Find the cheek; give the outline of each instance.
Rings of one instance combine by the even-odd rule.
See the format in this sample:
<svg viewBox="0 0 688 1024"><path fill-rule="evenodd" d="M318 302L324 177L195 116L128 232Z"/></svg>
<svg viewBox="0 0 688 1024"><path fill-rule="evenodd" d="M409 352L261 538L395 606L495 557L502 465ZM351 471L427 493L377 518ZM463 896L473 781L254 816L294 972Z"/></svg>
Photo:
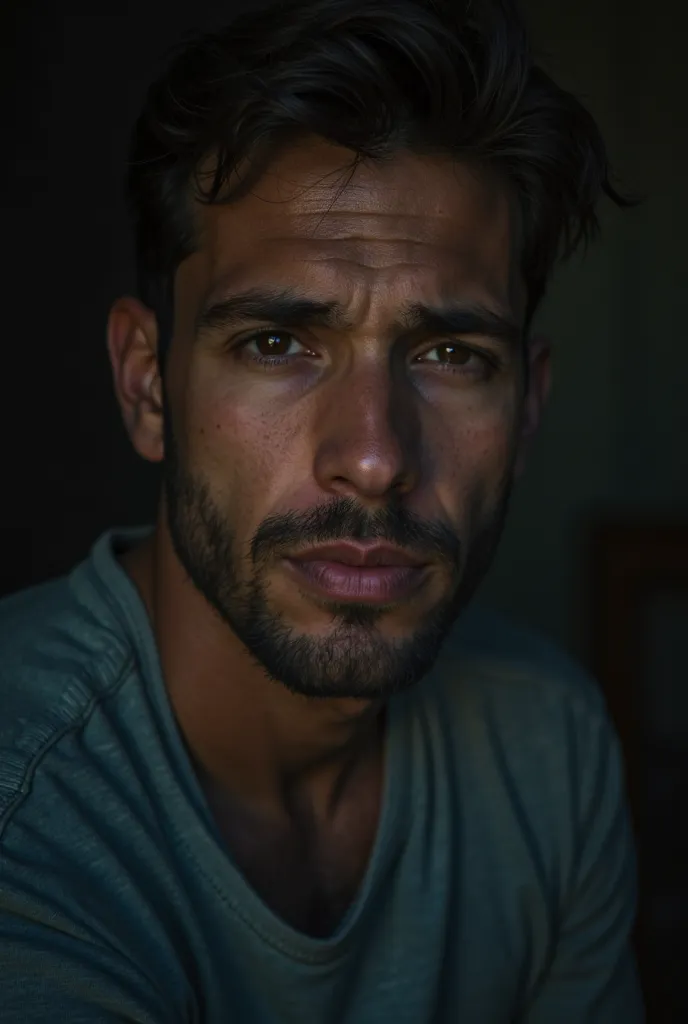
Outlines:
<svg viewBox="0 0 688 1024"><path fill-rule="evenodd" d="M489 413L482 409L479 415L462 417L460 423L444 430L442 439L438 439L434 446L437 453L436 474L441 503L448 517L466 530L471 523L489 514L500 499L513 472L517 429L513 409L502 409Z"/></svg>
<svg viewBox="0 0 688 1024"><path fill-rule="evenodd" d="M305 431L302 418L297 414L275 416L275 411L251 401L249 393L237 394L236 389L206 389L203 401L194 401L189 427L192 467L203 475L215 495L224 499L253 525L278 506L280 496L293 490L295 481L302 473L302 464L305 458Z"/></svg>

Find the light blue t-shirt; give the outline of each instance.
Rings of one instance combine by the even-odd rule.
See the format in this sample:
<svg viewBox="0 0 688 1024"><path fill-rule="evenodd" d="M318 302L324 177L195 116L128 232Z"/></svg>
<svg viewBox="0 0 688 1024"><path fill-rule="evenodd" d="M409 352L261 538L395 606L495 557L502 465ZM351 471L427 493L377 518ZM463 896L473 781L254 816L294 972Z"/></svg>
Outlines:
<svg viewBox="0 0 688 1024"><path fill-rule="evenodd" d="M114 535L106 535L71 576L10 597L0 604L0 1021L4 1024L132 1024L636 1024L644 1018L628 939L634 915L635 868L618 746L598 690L578 669L542 642L478 612L467 612L426 680L392 701L389 709L383 805L376 843L361 890L335 934L324 940L299 933L273 913L243 879L225 848L191 766L167 697L151 628L140 598L113 554Z"/></svg>

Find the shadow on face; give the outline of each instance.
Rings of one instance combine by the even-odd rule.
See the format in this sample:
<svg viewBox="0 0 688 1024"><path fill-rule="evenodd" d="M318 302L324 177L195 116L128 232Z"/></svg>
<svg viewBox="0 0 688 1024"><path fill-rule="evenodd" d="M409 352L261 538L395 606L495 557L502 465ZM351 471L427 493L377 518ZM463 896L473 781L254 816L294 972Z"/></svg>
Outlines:
<svg viewBox="0 0 688 1024"><path fill-rule="evenodd" d="M298 693L373 697L406 686L427 672L447 631L487 567L499 537L526 423L524 395L523 296L513 257L514 227L508 193L500 181L448 161L405 154L383 165L361 165L352 176L344 173L351 155L316 140L284 154L250 195L233 203L199 208L199 248L177 271L174 337L166 366L165 403L146 424L149 434L161 433L156 447L130 430L142 455L165 458L167 526L177 558L197 587L270 675ZM132 381L156 353L150 325L141 328L128 356Z"/></svg>

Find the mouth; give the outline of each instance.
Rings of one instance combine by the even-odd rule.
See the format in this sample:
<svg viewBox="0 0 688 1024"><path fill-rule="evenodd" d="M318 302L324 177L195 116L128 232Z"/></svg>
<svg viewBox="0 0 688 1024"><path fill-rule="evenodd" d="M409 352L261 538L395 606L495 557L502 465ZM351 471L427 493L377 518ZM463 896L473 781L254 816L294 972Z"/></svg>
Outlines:
<svg viewBox="0 0 688 1024"><path fill-rule="evenodd" d="M322 597L341 602L348 601L373 605L396 603L409 597L420 586L427 576L428 564L411 553L389 545L374 543L347 542L312 548L286 559L287 564L303 583Z"/></svg>

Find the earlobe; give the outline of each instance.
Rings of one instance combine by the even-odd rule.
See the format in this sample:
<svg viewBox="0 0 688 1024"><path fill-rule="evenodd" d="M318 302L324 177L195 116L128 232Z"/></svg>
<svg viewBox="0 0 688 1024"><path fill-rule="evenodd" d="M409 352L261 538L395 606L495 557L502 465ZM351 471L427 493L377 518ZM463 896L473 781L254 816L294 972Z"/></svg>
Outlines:
<svg viewBox="0 0 688 1024"><path fill-rule="evenodd" d="M163 457L163 417L162 384L159 377L157 353L158 337L155 314L135 298L120 298L111 309L108 325L108 348L116 393L126 429L137 452L148 461L160 461Z"/></svg>

